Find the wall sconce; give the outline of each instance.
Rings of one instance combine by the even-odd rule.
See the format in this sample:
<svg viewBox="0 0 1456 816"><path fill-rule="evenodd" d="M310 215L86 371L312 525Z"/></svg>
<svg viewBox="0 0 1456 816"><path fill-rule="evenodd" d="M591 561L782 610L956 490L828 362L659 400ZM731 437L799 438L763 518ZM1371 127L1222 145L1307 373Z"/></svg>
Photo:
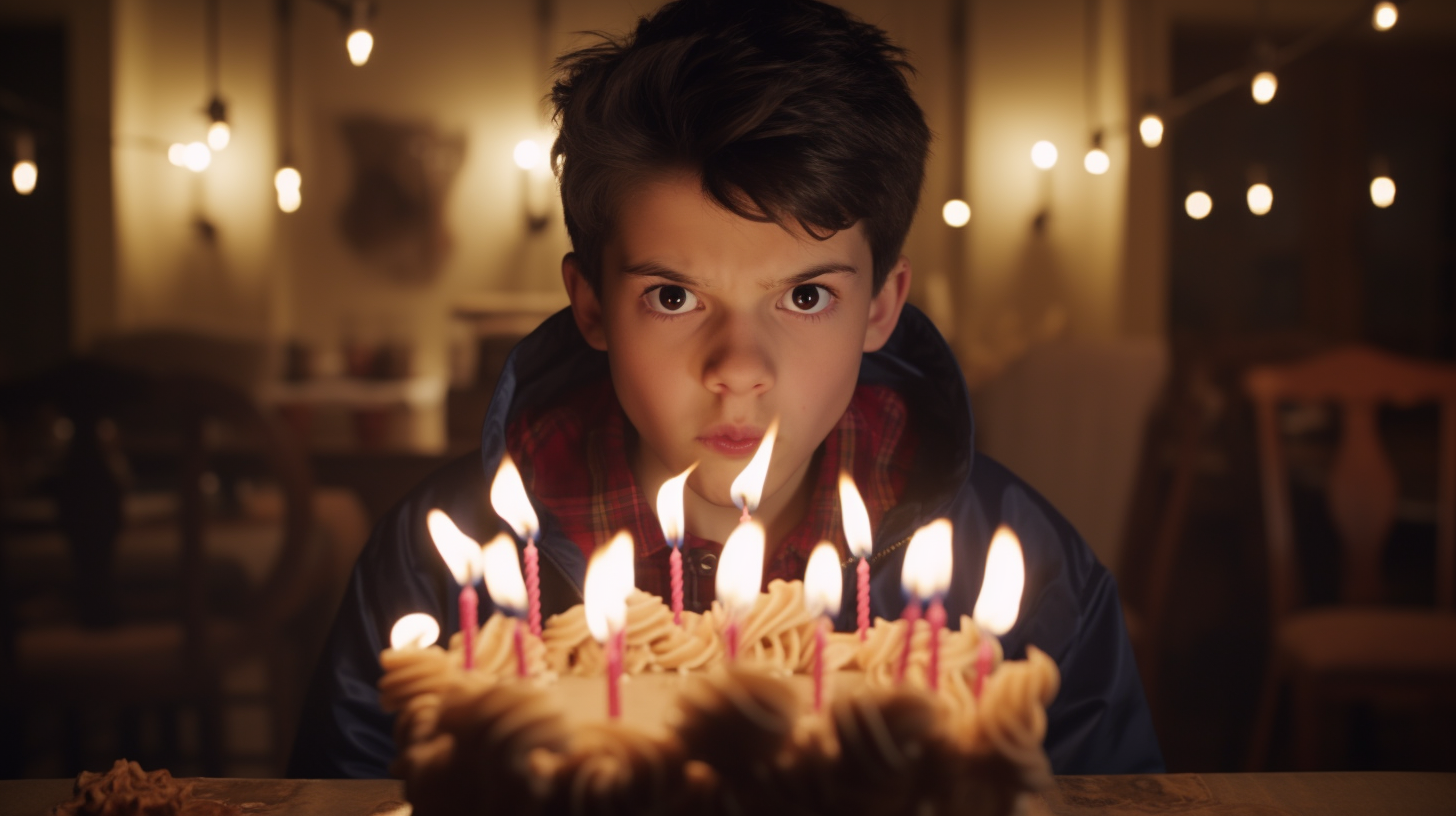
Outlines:
<svg viewBox="0 0 1456 816"><path fill-rule="evenodd" d="M15 191L21 195L30 195L35 189L38 179L38 168L35 161L33 136L27 132L20 132L15 138L15 154L16 160L12 169L12 181Z"/></svg>

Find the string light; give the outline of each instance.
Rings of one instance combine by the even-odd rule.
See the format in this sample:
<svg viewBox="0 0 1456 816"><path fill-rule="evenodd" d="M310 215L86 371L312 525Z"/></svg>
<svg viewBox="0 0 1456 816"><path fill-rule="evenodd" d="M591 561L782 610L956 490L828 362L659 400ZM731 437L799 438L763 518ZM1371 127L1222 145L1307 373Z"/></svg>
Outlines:
<svg viewBox="0 0 1456 816"><path fill-rule="evenodd" d="M12 169L12 181L15 191L21 195L30 195L35 189L38 179L38 168L34 159L34 145L33 138L28 132L17 135L15 142L16 161Z"/></svg>
<svg viewBox="0 0 1456 816"><path fill-rule="evenodd" d="M1105 174L1110 169L1110 157L1102 148L1102 134L1099 130L1093 135L1091 147L1084 157L1084 167L1090 174L1097 175Z"/></svg>
<svg viewBox="0 0 1456 816"><path fill-rule="evenodd" d="M1186 198L1184 204L1187 215L1195 220L1202 220L1210 214L1213 207L1213 201L1210 195L1202 190L1191 192Z"/></svg>
<svg viewBox="0 0 1456 816"><path fill-rule="evenodd" d="M1031 161L1038 169L1048 170L1055 166L1058 158L1058 151L1053 143L1043 140L1035 143L1031 151Z"/></svg>
<svg viewBox="0 0 1456 816"><path fill-rule="evenodd" d="M278 208L285 213L293 213L301 207L301 175L297 169L291 166L284 166L275 173L274 183L277 196Z"/></svg>
<svg viewBox="0 0 1456 816"><path fill-rule="evenodd" d="M1278 84L1277 77L1271 71L1262 71L1255 75L1251 83L1251 94L1255 102L1262 105L1267 104L1275 97Z"/></svg>
<svg viewBox="0 0 1456 816"><path fill-rule="evenodd" d="M1149 148L1156 148L1161 144L1164 134L1164 123L1160 116L1150 113L1143 116L1139 123L1139 134L1144 145Z"/></svg>
<svg viewBox="0 0 1456 816"><path fill-rule="evenodd" d="M181 151L181 165L195 173L200 173L210 165L211 159L211 151L206 144L199 142L192 142L185 145ZM169 159L172 152L169 148Z"/></svg>
<svg viewBox="0 0 1456 816"><path fill-rule="evenodd" d="M1390 177L1382 175L1373 179L1370 184L1370 195L1373 204L1382 209L1390 207L1394 202L1396 194L1396 185Z"/></svg>
<svg viewBox="0 0 1456 816"><path fill-rule="evenodd" d="M1372 24L1377 31L1388 31L1396 25L1399 16L1396 4L1392 2L1379 2L1373 7Z"/></svg>
<svg viewBox="0 0 1456 816"><path fill-rule="evenodd" d="M1253 184L1248 188L1246 196L1247 204L1250 212L1257 216L1263 216L1271 210L1273 201L1272 189L1268 184L1260 182Z"/></svg>
<svg viewBox="0 0 1456 816"><path fill-rule="evenodd" d="M942 217L946 224L955 228L963 227L970 221L972 214L971 208L966 201L957 198L949 200L945 203L942 209Z"/></svg>
<svg viewBox="0 0 1456 816"><path fill-rule="evenodd" d="M369 3L365 0L356 0L352 6L352 14L351 31L346 41L346 45L351 63L355 66L362 66L366 64L371 54L374 43L374 39L368 27Z"/></svg>

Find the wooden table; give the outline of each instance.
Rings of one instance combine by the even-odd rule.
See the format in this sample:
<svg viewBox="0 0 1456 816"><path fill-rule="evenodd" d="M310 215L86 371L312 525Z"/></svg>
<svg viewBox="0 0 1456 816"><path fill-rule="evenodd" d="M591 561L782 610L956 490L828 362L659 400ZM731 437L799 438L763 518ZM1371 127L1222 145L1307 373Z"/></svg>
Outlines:
<svg viewBox="0 0 1456 816"><path fill-rule="evenodd" d="M1029 813L1056 816L1111 816L1115 814L1187 814L1191 816L1283 816L1287 814L1319 814L1323 816L1359 816L1456 814L1456 773L1361 773L1179 774L1145 776L1058 777L1056 788L1032 803ZM195 791L199 796L237 803L244 812L277 816L403 816L409 812L400 783L389 780L332 781L296 780L198 779ZM41 816L70 795L72 780L0 780L0 816Z"/></svg>

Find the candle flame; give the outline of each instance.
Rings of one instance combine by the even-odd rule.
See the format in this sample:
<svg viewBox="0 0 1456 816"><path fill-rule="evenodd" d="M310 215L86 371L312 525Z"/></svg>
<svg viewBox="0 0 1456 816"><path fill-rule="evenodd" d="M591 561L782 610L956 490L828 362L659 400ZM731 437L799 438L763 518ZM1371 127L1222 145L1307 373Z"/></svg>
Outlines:
<svg viewBox="0 0 1456 816"><path fill-rule="evenodd" d="M839 487L842 521L847 545L852 555L858 558L867 558L871 553L873 544L871 528L867 509L851 476L846 472L841 472L839 478Z"/></svg>
<svg viewBox="0 0 1456 816"><path fill-rule="evenodd" d="M439 639L440 629L438 622L431 616L425 613L410 613L400 618L393 626L390 636L391 647L396 650L421 649L434 644Z"/></svg>
<svg viewBox="0 0 1456 816"><path fill-rule="evenodd" d="M696 461L679 475L666 481L658 491L656 503L657 514L667 543L674 548L678 548L682 542L685 524L684 513L684 492L687 479L697 465Z"/></svg>
<svg viewBox="0 0 1456 816"><path fill-rule="evenodd" d="M480 562L481 552L479 543L459 529L446 513L437 509L431 509L427 515L427 524L432 540L457 583L461 586L472 585L480 574Z"/></svg>
<svg viewBox="0 0 1456 816"><path fill-rule="evenodd" d="M613 632L622 630L626 619L626 601L635 584L633 542L629 533L623 531L616 534L607 545L596 550L588 566L583 596L586 620L593 638L603 644Z"/></svg>
<svg viewBox="0 0 1456 816"><path fill-rule="evenodd" d="M716 596L731 617L740 618L750 612L760 592L765 546L765 530L759 522L750 520L739 524L729 537L722 550L715 579Z"/></svg>
<svg viewBox="0 0 1456 816"><path fill-rule="evenodd" d="M816 616L835 616L839 613L843 591L842 578L837 549L827 541L817 545L809 558L804 579L805 607L810 614Z"/></svg>
<svg viewBox="0 0 1456 816"><path fill-rule="evenodd" d="M519 618L526 614L527 594L521 571L516 544L506 533L500 533L483 548L481 558L483 572L487 591L495 605L508 615Z"/></svg>
<svg viewBox="0 0 1456 816"><path fill-rule="evenodd" d="M749 463L733 482L730 489L732 499L735 505L751 514L756 511L761 497L778 431L779 421L775 418L766 431L757 450Z"/></svg>
<svg viewBox="0 0 1456 816"><path fill-rule="evenodd" d="M906 593L922 600L944 595L949 587L953 561L953 529L949 520L941 518L918 529L913 536L907 549L902 568L902 588Z"/></svg>
<svg viewBox="0 0 1456 816"><path fill-rule="evenodd" d="M1015 533L1005 524L995 531L989 548L982 587L974 608L973 617L978 624L996 636L1003 635L1013 627L1017 619L1025 581L1025 567L1021 545Z"/></svg>
<svg viewBox="0 0 1456 816"><path fill-rule="evenodd" d="M491 504L497 515L507 522L522 541L534 540L539 530L539 521L527 494L519 471L509 453L504 453L490 491Z"/></svg>

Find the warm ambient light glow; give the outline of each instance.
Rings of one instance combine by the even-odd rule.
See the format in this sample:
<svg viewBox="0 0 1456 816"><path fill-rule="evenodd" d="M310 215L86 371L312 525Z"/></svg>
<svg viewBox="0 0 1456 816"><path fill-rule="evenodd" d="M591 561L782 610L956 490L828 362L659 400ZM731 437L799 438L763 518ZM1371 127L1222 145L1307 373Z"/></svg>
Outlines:
<svg viewBox="0 0 1456 816"><path fill-rule="evenodd" d="M1379 31L1388 31L1398 22L1398 10L1394 2L1380 2L1375 5L1372 20L1373 27Z"/></svg>
<svg viewBox="0 0 1456 816"><path fill-rule="evenodd" d="M949 587L952 565L952 524L942 517L920 528L915 532L907 549L902 568L902 589L908 594L924 601L944 594Z"/></svg>
<svg viewBox="0 0 1456 816"><path fill-rule="evenodd" d="M1370 187L1370 193L1371 199L1375 206L1382 208L1390 207L1394 202L1396 194L1396 186L1392 179L1387 176L1379 176L1372 180Z"/></svg>
<svg viewBox="0 0 1456 816"><path fill-rule="evenodd" d="M867 558L871 553L873 544L871 528L866 506L851 476L846 472L841 472L839 478L839 491L843 529L848 547L852 555L857 558Z"/></svg>
<svg viewBox="0 0 1456 816"><path fill-rule="evenodd" d="M750 514L756 511L761 497L779 426L778 418L774 418L761 441L757 450L749 463L739 475L735 478L730 487L730 496L735 505Z"/></svg>
<svg viewBox="0 0 1456 816"><path fill-rule="evenodd" d="M1143 116L1139 123L1139 133L1144 146L1154 149L1160 145L1164 135L1164 124L1160 116L1153 114L1148 114Z"/></svg>
<svg viewBox="0 0 1456 816"><path fill-rule="evenodd" d="M506 453L502 457L497 473L490 490L490 502L497 515L509 524L522 541L533 540L539 530L539 521L527 494L519 471L510 455Z"/></svg>
<svg viewBox="0 0 1456 816"><path fill-rule="evenodd" d="M290 166L285 166L276 172L274 182L277 195L278 207L285 213L291 213L297 211L301 205L301 175L298 170Z"/></svg>
<svg viewBox="0 0 1456 816"><path fill-rule="evenodd" d="M1275 75L1267 70L1255 75L1251 83L1251 95L1258 104L1267 104L1276 96L1278 82Z"/></svg>
<svg viewBox="0 0 1456 816"><path fill-rule="evenodd" d="M1093 147L1085 156L1084 161L1084 168L1090 173L1094 175L1101 175L1106 173L1110 168L1110 158L1106 152L1100 148Z"/></svg>
<svg viewBox="0 0 1456 816"><path fill-rule="evenodd" d="M1261 216L1266 214L1271 210L1273 201L1273 193L1269 185L1262 183L1256 183L1249 187L1247 193L1247 202L1249 209L1254 215Z"/></svg>
<svg viewBox="0 0 1456 816"><path fill-rule="evenodd" d="M1213 206L1211 196L1203 191L1196 191L1189 194L1185 200L1185 210L1188 215L1195 220L1201 220L1210 214Z"/></svg>
<svg viewBox="0 0 1456 816"><path fill-rule="evenodd" d="M29 195L34 191L38 178L38 169L36 164L29 160L20 160L15 163L12 170L12 182L16 191L22 195Z"/></svg>
<svg viewBox="0 0 1456 816"><path fill-rule="evenodd" d="M346 45L351 63L355 66L362 66L366 64L371 54L374 43L373 35L366 29L360 28L350 32L346 41Z"/></svg>
<svg viewBox="0 0 1456 816"><path fill-rule="evenodd" d="M740 620L751 611L759 595L761 587L765 544L765 532L763 526L756 521L750 520L739 524L730 535L721 552L715 582L716 598L723 606L730 620Z"/></svg>
<svg viewBox="0 0 1456 816"><path fill-rule="evenodd" d="M1009 527L1002 525L994 533L988 552L982 586L975 605L973 615L975 622L994 635L1003 635L1013 627L1017 619L1025 581L1025 567L1019 539Z"/></svg>
<svg viewBox="0 0 1456 816"><path fill-rule="evenodd" d="M427 526L431 539L457 584L463 587L473 585L482 575L482 548L474 539L462 532L449 516L441 510L433 509L427 513Z"/></svg>
<svg viewBox="0 0 1456 816"><path fill-rule="evenodd" d="M957 228L963 227L970 221L972 212L966 201L959 199L951 199L945 203L942 209L942 217L947 225Z"/></svg>
<svg viewBox="0 0 1456 816"><path fill-rule="evenodd" d="M1051 142L1043 140L1035 143L1031 151L1031 158L1034 165L1038 168L1044 170L1049 170L1056 164L1058 157L1057 148Z"/></svg>
<svg viewBox="0 0 1456 816"><path fill-rule="evenodd" d="M391 647L396 650L421 649L432 645L439 639L440 629L438 622L431 616L425 613L410 613L400 618L391 629L390 640Z"/></svg>
<svg viewBox="0 0 1456 816"><path fill-rule="evenodd" d="M230 125L225 121L220 120L212 122L208 129L207 138L207 143L213 151L220 151L225 149L230 143Z"/></svg>
<svg viewBox="0 0 1456 816"><path fill-rule="evenodd" d="M814 616L837 616L841 607L843 587L843 576L840 569L837 551L833 545L826 541L817 545L813 551L807 565L804 580L804 598L807 611Z"/></svg>
<svg viewBox="0 0 1456 816"><path fill-rule="evenodd" d="M513 157L517 166L524 170L530 170L541 164L543 157L543 151L539 144L533 140L526 139L517 143L513 152Z"/></svg>
<svg viewBox="0 0 1456 816"><path fill-rule="evenodd" d="M671 546L676 547L681 543L685 530L684 505L684 490L687 479L697 466L696 461L680 474L664 482L658 492L656 500L656 509L665 540Z"/></svg>
<svg viewBox="0 0 1456 816"><path fill-rule="evenodd" d="M211 151L206 144L199 142L192 142L184 146L181 153L182 165L194 172L200 173L210 165L211 159Z"/></svg>
<svg viewBox="0 0 1456 816"><path fill-rule="evenodd" d="M633 544L630 534L624 531L617 533L606 546L596 549L588 565L583 592L584 612L589 629L594 639L603 644L612 633L623 630L627 617L626 601L635 584Z"/></svg>

